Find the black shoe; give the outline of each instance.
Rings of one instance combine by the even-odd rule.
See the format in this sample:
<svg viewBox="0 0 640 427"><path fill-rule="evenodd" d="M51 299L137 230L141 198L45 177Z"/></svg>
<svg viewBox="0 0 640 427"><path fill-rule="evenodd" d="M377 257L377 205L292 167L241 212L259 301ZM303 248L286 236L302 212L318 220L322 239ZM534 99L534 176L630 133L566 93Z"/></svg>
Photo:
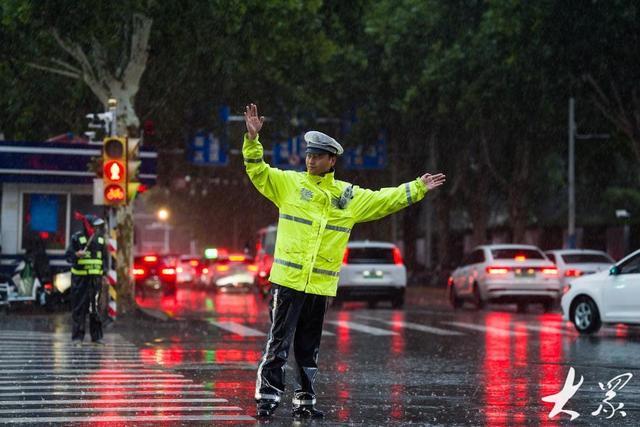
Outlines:
<svg viewBox="0 0 640 427"><path fill-rule="evenodd" d="M271 417L275 411L278 406L278 402L271 400L259 400L256 406L257 412L257 416L262 418L267 417Z"/></svg>
<svg viewBox="0 0 640 427"><path fill-rule="evenodd" d="M322 411L318 410L312 405L301 405L299 406L294 406L292 412L292 416L297 419L305 418L324 418L324 414Z"/></svg>

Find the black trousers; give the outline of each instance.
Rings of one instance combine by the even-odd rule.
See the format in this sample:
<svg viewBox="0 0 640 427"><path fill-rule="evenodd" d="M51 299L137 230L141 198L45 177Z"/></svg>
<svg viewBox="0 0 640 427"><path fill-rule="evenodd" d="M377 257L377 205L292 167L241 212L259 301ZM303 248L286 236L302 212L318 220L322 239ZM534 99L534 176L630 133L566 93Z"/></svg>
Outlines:
<svg viewBox="0 0 640 427"><path fill-rule="evenodd" d="M266 346L257 374L255 400L272 400L279 402L285 387L285 366L292 341L296 367L295 385L293 405L310 405L315 404L315 396L314 383L318 369L317 362L322 332L324 316L328 305L328 297L309 294L279 285L273 283L270 310L271 325Z"/></svg>
<svg viewBox="0 0 640 427"><path fill-rule="evenodd" d="M85 327L86 315L89 314L89 328L92 341L96 341L102 339L103 335L102 326L98 309L98 303L102 286L102 276L74 276L72 278L71 296L72 310L72 340L77 340L82 341L85 334Z"/></svg>

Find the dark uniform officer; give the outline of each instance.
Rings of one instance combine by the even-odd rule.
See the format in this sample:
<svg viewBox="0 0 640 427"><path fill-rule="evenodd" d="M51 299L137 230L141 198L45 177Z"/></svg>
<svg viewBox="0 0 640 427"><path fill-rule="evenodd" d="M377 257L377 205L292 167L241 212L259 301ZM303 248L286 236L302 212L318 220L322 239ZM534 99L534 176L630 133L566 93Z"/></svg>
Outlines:
<svg viewBox="0 0 640 427"><path fill-rule="evenodd" d="M85 322L87 313L89 313L89 327L92 342L99 345L103 344L102 340L103 336L102 325L98 310L98 303L104 277L106 273L106 259L105 240L103 236L104 222L101 218L91 215L86 215L83 219L84 231L79 231L72 236L70 244L66 251L66 259L72 266L71 270L72 274L71 300L72 304L72 340L76 346L81 346L85 333Z"/></svg>

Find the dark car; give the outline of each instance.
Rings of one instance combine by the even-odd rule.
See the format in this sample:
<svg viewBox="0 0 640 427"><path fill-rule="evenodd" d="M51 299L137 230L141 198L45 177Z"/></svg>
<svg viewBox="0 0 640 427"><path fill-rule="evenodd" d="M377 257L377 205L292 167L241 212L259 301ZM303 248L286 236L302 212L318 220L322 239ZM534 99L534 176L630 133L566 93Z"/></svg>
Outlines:
<svg viewBox="0 0 640 427"><path fill-rule="evenodd" d="M148 254L134 257L133 275L135 282L135 294L144 297L148 291L161 291L165 295L175 294L176 290L178 256L174 255L164 255Z"/></svg>

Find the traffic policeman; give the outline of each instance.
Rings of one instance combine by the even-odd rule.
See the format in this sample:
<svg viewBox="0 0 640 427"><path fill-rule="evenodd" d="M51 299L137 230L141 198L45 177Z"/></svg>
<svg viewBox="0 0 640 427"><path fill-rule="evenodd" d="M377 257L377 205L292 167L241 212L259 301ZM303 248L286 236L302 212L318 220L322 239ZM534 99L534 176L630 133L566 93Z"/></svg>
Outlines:
<svg viewBox="0 0 640 427"><path fill-rule="evenodd" d="M79 215L79 219L83 221L83 231L79 231L73 234L70 244L66 251L66 259L72 266L71 270L72 276L71 296L72 312L72 340L75 346L81 346L85 333L85 323L87 314L89 314L89 329L92 342L97 345L103 345L103 333L98 304L102 287L103 279L106 274L106 250L104 234L104 220L94 215Z"/></svg>
<svg viewBox="0 0 640 427"><path fill-rule="evenodd" d="M296 365L292 415L297 418L323 418L323 413L315 408L316 398L314 383L318 370L318 357L324 317L328 304L328 298L336 295L340 267L352 228L357 223L375 220L396 212L424 198L427 191L438 187L446 181L443 174L427 174L396 187L372 191L335 179L334 167L338 156L343 153L343 148L334 138L317 131L307 132L304 137L307 144L306 159L307 172L285 171L270 167L263 159L263 148L257 137L265 118L258 116L257 107L252 103L245 111L246 132L242 151L247 174L258 191L274 203L280 209L273 265L269 279L272 283L272 299L270 305L271 325L263 356L258 367L255 394L258 417L270 417L278 406L285 387L285 365L292 342Z"/></svg>

